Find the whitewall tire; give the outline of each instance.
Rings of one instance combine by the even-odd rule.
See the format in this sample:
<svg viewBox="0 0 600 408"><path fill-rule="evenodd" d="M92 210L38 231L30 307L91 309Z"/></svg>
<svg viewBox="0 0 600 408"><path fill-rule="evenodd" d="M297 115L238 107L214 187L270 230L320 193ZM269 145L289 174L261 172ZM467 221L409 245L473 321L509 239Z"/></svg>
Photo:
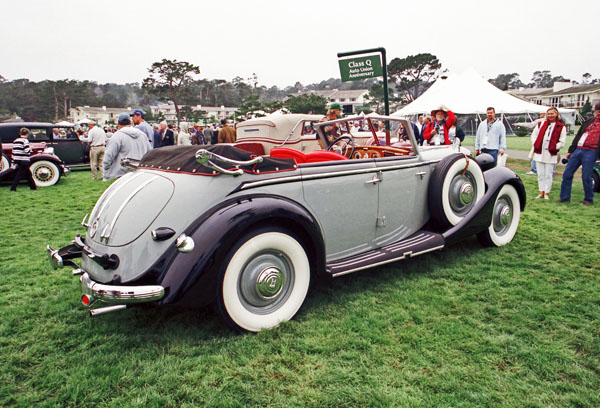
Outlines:
<svg viewBox="0 0 600 408"><path fill-rule="evenodd" d="M430 210L432 219L442 228L450 227L458 224L482 198L485 192L485 183L482 170L474 159L457 154L443 159L437 166L430 180L429 189Z"/></svg>
<svg viewBox="0 0 600 408"><path fill-rule="evenodd" d="M224 321L234 328L252 332L275 327L281 323L289 320L298 312L306 297L310 282L310 265L308 257L300 242L290 234L282 230L271 229L258 231L243 238L232 249L226 259L224 269L220 275L220 285L217 298L218 311Z"/></svg>
<svg viewBox="0 0 600 408"><path fill-rule="evenodd" d="M46 160L40 160L35 162L30 165L30 170L32 174L33 178L35 182L38 187L44 187L51 186L59 182L60 176L60 172L58 166L51 162Z"/></svg>
<svg viewBox="0 0 600 408"><path fill-rule="evenodd" d="M1 157L0 168L0 172L1 172L8 169L10 166L10 164L7 158L3 155Z"/></svg>
<svg viewBox="0 0 600 408"><path fill-rule="evenodd" d="M520 219L521 208L519 195L513 185L505 184L500 190L494 204L491 223L487 229L476 236L484 245L497 247L505 245L512 241L516 233Z"/></svg>

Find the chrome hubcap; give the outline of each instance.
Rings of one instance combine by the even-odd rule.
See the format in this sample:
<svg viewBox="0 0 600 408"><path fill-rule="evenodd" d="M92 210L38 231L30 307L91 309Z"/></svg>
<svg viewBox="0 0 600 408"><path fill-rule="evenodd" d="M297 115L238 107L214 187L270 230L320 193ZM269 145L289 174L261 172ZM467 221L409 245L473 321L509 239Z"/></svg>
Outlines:
<svg viewBox="0 0 600 408"><path fill-rule="evenodd" d="M511 201L509 197L503 196L498 199L494 207L493 220L493 226L494 230L498 235L502 235L507 232L511 225L513 216L513 206Z"/></svg>
<svg viewBox="0 0 600 408"><path fill-rule="evenodd" d="M281 291L285 282L285 277L280 269L273 266L264 269L263 271L259 273L256 283L256 290L260 298L267 300L275 298Z"/></svg>
<svg viewBox="0 0 600 408"><path fill-rule="evenodd" d="M475 202L476 192L477 194L476 186L471 174L468 172L465 176L459 174L452 180L449 191L449 199L451 208L457 215L462 216L469 212Z"/></svg>
<svg viewBox="0 0 600 408"><path fill-rule="evenodd" d="M278 251L272 250L267 250L254 255L245 265L240 274L238 284L238 290L239 298L244 307L254 313L261 314L270 313L284 304L292 291L294 283L294 270L291 262L286 255Z"/></svg>
<svg viewBox="0 0 600 408"><path fill-rule="evenodd" d="M460 201L463 205L467 205L471 203L473 201L474 195L474 191L473 187L469 182L465 182L460 188L459 197Z"/></svg>
<svg viewBox="0 0 600 408"><path fill-rule="evenodd" d="M43 181L46 181L50 179L52 174L52 173L49 168L43 167L41 167L37 169L36 174L37 178Z"/></svg>

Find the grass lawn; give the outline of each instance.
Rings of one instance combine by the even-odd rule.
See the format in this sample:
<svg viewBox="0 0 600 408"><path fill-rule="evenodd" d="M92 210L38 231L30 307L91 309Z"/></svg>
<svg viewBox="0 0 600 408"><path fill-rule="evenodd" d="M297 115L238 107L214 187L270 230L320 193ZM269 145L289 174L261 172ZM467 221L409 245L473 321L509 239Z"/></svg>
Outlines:
<svg viewBox="0 0 600 408"><path fill-rule="evenodd" d="M519 137L517 136L507 136L507 150L513 150L530 151L532 145L530 136ZM466 147L474 147L475 141L475 136L467 136L463 142L462 145ZM562 154L566 154L567 149L571 144L575 136L573 135L567 135L567 141L565 147L561 151Z"/></svg>
<svg viewBox="0 0 600 408"><path fill-rule="evenodd" d="M600 203L586 208L576 203L584 199L580 179L574 182L572 205L530 199L537 194L536 179L523 175L529 164L508 160L523 178L530 198L515 240L505 248L485 249L473 238L431 254L345 276L314 287L296 319L273 330L241 336L223 326L211 309L189 310L177 307L134 309L90 319L80 303L80 285L68 269L53 271L47 263L44 245L64 246L82 229L79 224L108 184L91 180L89 171L75 172L53 187L31 192L23 184L17 193L10 193L7 185L0 187L0 199L5 208L0 227L0 406L232 407L347 406L375 407L486 406L530 407L565 406L600 406ZM550 196L558 197L559 177Z"/></svg>

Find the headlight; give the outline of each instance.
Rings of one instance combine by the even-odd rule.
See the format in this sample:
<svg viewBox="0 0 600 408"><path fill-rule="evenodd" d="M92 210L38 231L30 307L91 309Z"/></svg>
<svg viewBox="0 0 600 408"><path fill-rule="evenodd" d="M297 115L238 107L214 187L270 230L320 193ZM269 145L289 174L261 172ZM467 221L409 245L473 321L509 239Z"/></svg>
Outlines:
<svg viewBox="0 0 600 408"><path fill-rule="evenodd" d="M51 154L54 155L54 147L46 147L43 152L43 153L47 154Z"/></svg>

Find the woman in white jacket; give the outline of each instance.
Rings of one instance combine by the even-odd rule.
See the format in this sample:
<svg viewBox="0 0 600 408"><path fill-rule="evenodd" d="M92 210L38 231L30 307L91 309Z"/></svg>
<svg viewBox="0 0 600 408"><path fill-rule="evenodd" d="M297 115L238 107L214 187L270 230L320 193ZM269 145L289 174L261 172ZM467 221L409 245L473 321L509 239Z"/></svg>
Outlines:
<svg viewBox="0 0 600 408"><path fill-rule="evenodd" d="M190 138L189 130L189 126L187 122L181 122L180 125L180 129L179 136L177 142L178 145L191 145Z"/></svg>
<svg viewBox="0 0 600 408"><path fill-rule="evenodd" d="M548 108L546 115L546 120L540 122L535 126L531 136L534 154L533 159L536 163L538 179L539 193L536 199L543 198L548 200L553 180L554 172L555 167L558 161L558 152L564 145L566 141L566 127L561 120L561 116L556 108Z"/></svg>

